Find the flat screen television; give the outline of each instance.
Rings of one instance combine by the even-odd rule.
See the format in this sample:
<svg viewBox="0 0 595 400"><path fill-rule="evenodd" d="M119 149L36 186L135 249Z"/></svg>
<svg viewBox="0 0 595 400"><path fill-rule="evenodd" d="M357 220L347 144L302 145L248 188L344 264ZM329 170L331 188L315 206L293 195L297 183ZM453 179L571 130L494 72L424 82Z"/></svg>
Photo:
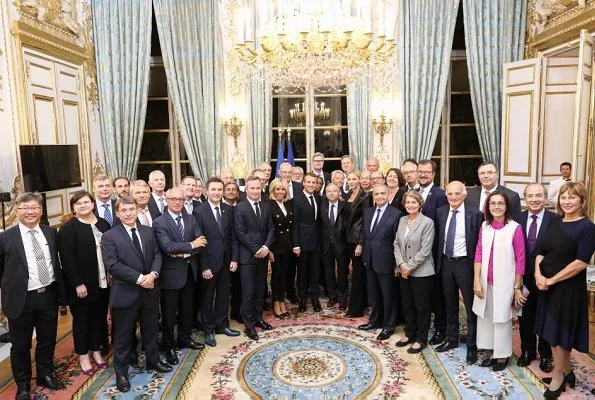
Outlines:
<svg viewBox="0 0 595 400"><path fill-rule="evenodd" d="M21 168L23 175L23 182L25 191L33 191L44 192L80 186L82 183L78 149L78 145L20 145Z"/></svg>

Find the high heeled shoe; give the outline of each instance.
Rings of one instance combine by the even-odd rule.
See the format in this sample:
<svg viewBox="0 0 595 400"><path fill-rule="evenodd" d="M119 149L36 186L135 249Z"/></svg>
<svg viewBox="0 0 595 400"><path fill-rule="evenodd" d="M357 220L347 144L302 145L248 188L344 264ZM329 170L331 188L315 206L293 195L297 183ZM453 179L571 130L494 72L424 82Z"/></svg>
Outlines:
<svg viewBox="0 0 595 400"><path fill-rule="evenodd" d="M273 315L278 319L282 320L285 319L283 316L285 314L281 313L283 314L278 314L274 311L273 310Z"/></svg>
<svg viewBox="0 0 595 400"><path fill-rule="evenodd" d="M574 389L576 385L576 377L572 369L568 374L564 375L564 379L568 384L570 388ZM549 377L545 377L541 379L543 383L550 384L553 378Z"/></svg>
<svg viewBox="0 0 595 400"><path fill-rule="evenodd" d="M280 315L284 318L282 319L289 319L291 316L291 314L287 311L283 313Z"/></svg>
<svg viewBox="0 0 595 400"><path fill-rule="evenodd" d="M567 380L563 380L559 388L553 391L548 388L543 394L544 398L556 398L560 397L561 393L565 391L566 381Z"/></svg>

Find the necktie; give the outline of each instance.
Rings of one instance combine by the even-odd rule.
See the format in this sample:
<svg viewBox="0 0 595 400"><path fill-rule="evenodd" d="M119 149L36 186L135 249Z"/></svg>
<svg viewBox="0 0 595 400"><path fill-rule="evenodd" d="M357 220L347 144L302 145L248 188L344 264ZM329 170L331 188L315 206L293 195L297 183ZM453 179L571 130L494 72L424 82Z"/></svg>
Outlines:
<svg viewBox="0 0 595 400"><path fill-rule="evenodd" d="M255 212L257 217L260 222L261 220L261 214L259 206L259 202L257 200L255 203L254 201Z"/></svg>
<svg viewBox="0 0 595 400"><path fill-rule="evenodd" d="M529 252L531 255L536 245L537 231L537 216L535 215L531 215L532 221L530 225L527 239Z"/></svg>
<svg viewBox="0 0 595 400"><path fill-rule="evenodd" d="M179 229L182 240L184 237L184 226L183 226L181 221L182 217L180 216L179 215L176 219L178 229Z"/></svg>
<svg viewBox="0 0 595 400"><path fill-rule="evenodd" d="M216 217L220 232L223 234L223 229L221 215L219 207L215 207L216 213Z"/></svg>
<svg viewBox="0 0 595 400"><path fill-rule="evenodd" d="M50 281L50 277L44 253L40 244L35 235L39 232L31 230L29 232L30 234L37 266L39 279L43 285L47 285Z"/></svg>
<svg viewBox="0 0 595 400"><path fill-rule="evenodd" d="M314 211L314 217L316 220L316 209L314 201L313 195L310 195L309 198L310 203Z"/></svg>
<svg viewBox="0 0 595 400"><path fill-rule="evenodd" d="M485 206L488 198L490 194L489 190L484 192L485 196L484 203L482 205L481 212L485 212Z"/></svg>
<svg viewBox="0 0 595 400"><path fill-rule="evenodd" d="M373 232L374 230L377 226L379 222L380 218L381 209L379 208L378 207L376 218L373 224L370 232Z"/></svg>
<svg viewBox="0 0 595 400"><path fill-rule="evenodd" d="M190 214L192 214L193 210L193 206L192 202L187 202L186 205L186 211Z"/></svg>
<svg viewBox="0 0 595 400"><path fill-rule="evenodd" d="M103 218L107 221L111 228L113 224L113 218L108 204L103 204L104 211L103 212Z"/></svg>
<svg viewBox="0 0 595 400"><path fill-rule="evenodd" d="M334 227L335 221L335 211L334 213L335 204L331 205L330 214L329 218L332 226L333 225Z"/></svg>
<svg viewBox="0 0 595 400"><path fill-rule="evenodd" d="M139 238L136 232L138 230L135 228L131 228L131 232L133 244L139 254L143 254Z"/></svg>
<svg viewBox="0 0 595 400"><path fill-rule="evenodd" d="M150 226L148 219L146 215L146 210L141 210L140 213L140 221L142 225L146 226Z"/></svg>
<svg viewBox="0 0 595 400"><path fill-rule="evenodd" d="M164 211L164 207L165 207L164 203L164 199L160 197L159 200L159 207L160 213L163 213Z"/></svg>
<svg viewBox="0 0 595 400"><path fill-rule="evenodd" d="M457 210L452 210L452 214L448 228L447 233L446 241L444 250L444 254L448 257L454 257L454 245L456 230L456 222L457 224L456 216L458 212Z"/></svg>

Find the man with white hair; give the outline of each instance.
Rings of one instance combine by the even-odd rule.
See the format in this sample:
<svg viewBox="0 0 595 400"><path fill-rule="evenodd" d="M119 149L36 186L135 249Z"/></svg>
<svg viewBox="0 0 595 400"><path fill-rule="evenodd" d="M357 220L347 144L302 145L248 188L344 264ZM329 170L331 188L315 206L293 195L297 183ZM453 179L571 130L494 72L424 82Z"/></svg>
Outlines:
<svg viewBox="0 0 595 400"><path fill-rule="evenodd" d="M148 183L152 190L151 197L149 201L148 207L150 212L153 219L155 219L161 215L165 211L166 207L166 198L165 193L166 181L165 176L163 172L159 170L153 170L149 175L149 179Z"/></svg>
<svg viewBox="0 0 595 400"><path fill-rule="evenodd" d="M380 166L379 164L379 160L375 157L371 156L367 161L366 165L366 169L371 173L378 171Z"/></svg>

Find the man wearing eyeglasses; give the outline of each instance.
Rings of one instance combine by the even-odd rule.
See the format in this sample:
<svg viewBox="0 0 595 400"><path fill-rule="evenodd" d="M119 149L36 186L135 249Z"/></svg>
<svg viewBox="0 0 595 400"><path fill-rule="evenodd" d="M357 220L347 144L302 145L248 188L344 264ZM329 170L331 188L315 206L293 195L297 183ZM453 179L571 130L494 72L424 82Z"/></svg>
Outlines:
<svg viewBox="0 0 595 400"><path fill-rule="evenodd" d="M418 162L414 159L410 158L405 160L402 166L401 170L404 176L406 183L407 184L399 188L395 196L396 204L398 204L398 208L404 213L406 213L405 207L402 205L402 201L403 195L407 192L411 190L419 190L418 175Z"/></svg>
<svg viewBox="0 0 595 400"><path fill-rule="evenodd" d="M55 228L39 224L42 214L42 197L36 193L23 193L16 198L18 224L0 234L0 289L2 304L2 311L8 320L12 346L10 353L12 373L17 386L16 399L23 400L30 398L30 383L32 375L30 354L33 330L36 330L36 385L46 387L53 391L64 389L64 385L52 372L57 326L59 300L64 299L61 269L56 242L57 232Z"/></svg>
<svg viewBox="0 0 595 400"><path fill-rule="evenodd" d="M511 214L514 219L521 213L520 197L519 197L518 193L503 186L498 184L498 178L499 172L495 164L491 162L483 162L478 169L478 175L481 185L468 189L468 193L465 202L466 205L477 208L483 213L485 210L485 201L488 195L495 191L502 191L508 196L511 206Z"/></svg>

